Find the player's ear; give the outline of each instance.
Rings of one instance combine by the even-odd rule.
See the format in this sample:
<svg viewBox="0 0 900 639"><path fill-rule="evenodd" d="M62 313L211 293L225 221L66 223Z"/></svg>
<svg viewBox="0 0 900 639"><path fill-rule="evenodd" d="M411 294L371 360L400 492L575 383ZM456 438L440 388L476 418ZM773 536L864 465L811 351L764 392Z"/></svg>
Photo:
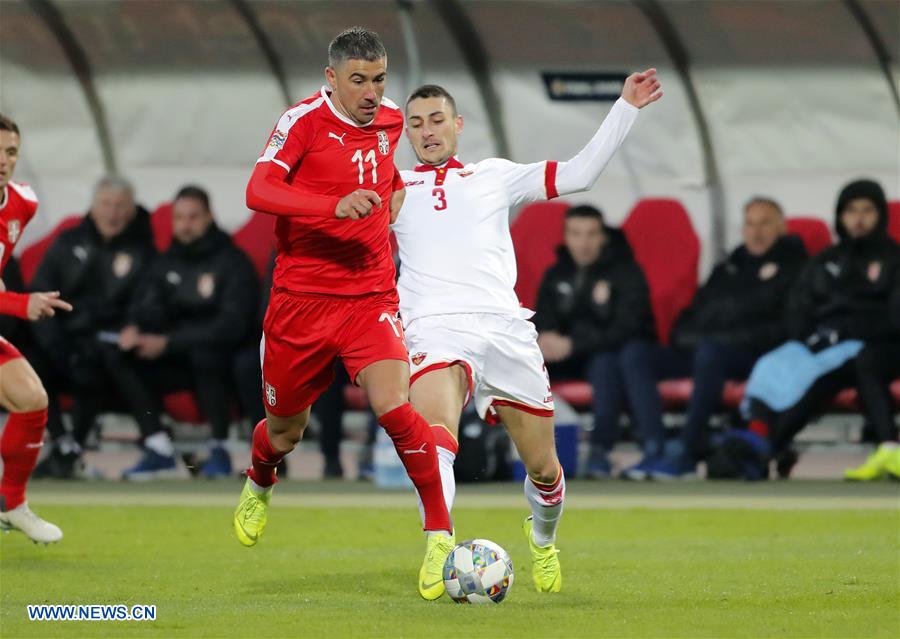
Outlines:
<svg viewBox="0 0 900 639"><path fill-rule="evenodd" d="M333 67L327 66L325 69L325 76L328 83L332 90L336 90L336 84L337 82L336 73Z"/></svg>
<svg viewBox="0 0 900 639"><path fill-rule="evenodd" d="M461 133L464 127L464 120L462 115L457 115L455 119L455 125L456 133L459 134Z"/></svg>

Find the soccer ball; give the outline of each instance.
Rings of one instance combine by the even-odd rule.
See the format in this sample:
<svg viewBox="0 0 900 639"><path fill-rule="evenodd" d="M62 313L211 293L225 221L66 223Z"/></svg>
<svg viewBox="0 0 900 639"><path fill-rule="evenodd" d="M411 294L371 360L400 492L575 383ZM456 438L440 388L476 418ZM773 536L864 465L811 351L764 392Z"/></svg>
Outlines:
<svg viewBox="0 0 900 639"><path fill-rule="evenodd" d="M475 539L462 542L450 553L444 565L443 576L447 594L458 603L500 603L507 595L512 586L514 578L513 565L508 553L496 543L483 539Z"/></svg>

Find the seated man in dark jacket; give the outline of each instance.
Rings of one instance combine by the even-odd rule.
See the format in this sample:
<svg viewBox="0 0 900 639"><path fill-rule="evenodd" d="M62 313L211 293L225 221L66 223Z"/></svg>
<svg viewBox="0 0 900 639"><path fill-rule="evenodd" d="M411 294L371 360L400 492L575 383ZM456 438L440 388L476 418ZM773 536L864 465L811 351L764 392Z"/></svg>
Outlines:
<svg viewBox="0 0 900 639"><path fill-rule="evenodd" d="M799 237L787 236L783 211L777 203L767 198L755 197L744 207L743 242L727 259L716 266L706 283L698 290L691 304L678 318L672 334L672 346L689 358L689 372L694 384L687 411L686 421L678 445L671 447L667 459L652 470L651 475L657 479L675 478L695 472L697 462L706 452L709 420L719 407L726 380L746 380L759 356L785 341L786 329L783 316L787 294L808 257Z"/></svg>
<svg viewBox="0 0 900 639"><path fill-rule="evenodd" d="M208 459L200 471L205 477L228 477L231 473L231 459L224 447L230 422L231 397L229 391L232 361L237 350L252 330L259 297L259 285L251 261L214 222L207 193L197 186L186 186L177 193L172 206L173 240L168 249L157 258L135 295L131 311L132 323L124 329L119 343L122 349L134 352L140 359L154 362L148 369L154 387L161 392L186 389L195 390L200 408L213 426ZM149 447L135 467L125 471L125 478L133 478L170 466L168 457Z"/></svg>
<svg viewBox="0 0 900 639"><path fill-rule="evenodd" d="M626 396L635 421L644 441L645 463L661 454L664 435L661 421L648 416L643 409L646 384L639 383L648 378L655 393L655 372L621 364L621 358L636 350L643 350L656 345L655 328L645 276L635 260L623 233L604 225L601 212L591 206L576 206L567 211L565 223L565 245L559 248L557 261L545 274L539 290L535 321L539 335L538 342L553 378L587 377L593 387L594 424L590 470L593 476L609 476L610 467L607 455L618 437L619 420Z"/></svg>
<svg viewBox="0 0 900 639"><path fill-rule="evenodd" d="M60 314L34 325L33 329L37 342L57 373L74 392L73 434L55 438L50 455L42 464L42 470L53 466L52 475L63 478L71 476L85 440L99 411L110 406L110 397L117 399L137 421L145 438L161 431L159 405L151 389L131 365L134 357L121 351L118 344L120 332L127 322L133 292L155 255L149 213L135 204L131 185L121 178L109 177L99 181L95 188L91 208L79 225L63 232L50 247L39 267L32 283L34 290L57 291L75 307L71 313Z"/></svg>
<svg viewBox="0 0 900 639"><path fill-rule="evenodd" d="M811 259L792 288L787 305L788 336L793 340L761 361L758 368L771 359L770 369L774 372L786 370L784 387L792 386L799 379L792 362L779 362L774 356L792 346L811 362L808 382L798 386L789 397L780 391L778 406L774 407L774 391L757 392L748 384L750 434L766 438L774 457L781 455L814 414L829 399L843 387L858 386L864 410L881 441L873 473L880 476L892 470L900 476L900 450L896 445L896 428L883 407L885 376L896 364L897 345L900 341L900 327L892 317L891 306L895 304L900 278L900 246L887 235L888 212L886 198L880 185L866 179L847 184L838 197L835 226L840 242ZM791 469L780 468L779 473L786 477ZM766 371L754 371L753 377Z"/></svg>

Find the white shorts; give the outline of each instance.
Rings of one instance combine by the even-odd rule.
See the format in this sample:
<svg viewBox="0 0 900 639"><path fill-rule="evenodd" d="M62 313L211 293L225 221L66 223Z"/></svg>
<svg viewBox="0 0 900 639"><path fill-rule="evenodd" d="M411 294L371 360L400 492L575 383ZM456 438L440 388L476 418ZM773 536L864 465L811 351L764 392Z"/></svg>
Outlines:
<svg viewBox="0 0 900 639"><path fill-rule="evenodd" d="M554 405L547 373L541 352L536 342L537 333L533 324L525 319L495 314L478 313L427 316L413 320L405 329L411 364L411 385L425 373L461 363L466 370L469 382L469 392L466 403L474 398L476 409L480 417L489 423L498 423L496 406L510 406L535 415L553 417Z"/></svg>

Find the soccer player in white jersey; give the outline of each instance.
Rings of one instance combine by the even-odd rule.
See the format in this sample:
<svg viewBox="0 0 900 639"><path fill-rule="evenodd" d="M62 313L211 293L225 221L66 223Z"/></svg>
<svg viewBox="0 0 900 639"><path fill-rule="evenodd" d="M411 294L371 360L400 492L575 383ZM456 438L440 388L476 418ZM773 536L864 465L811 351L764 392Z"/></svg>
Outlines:
<svg viewBox="0 0 900 639"><path fill-rule="evenodd" d="M491 423L504 423L526 467L525 493L532 513L523 524L533 559L533 581L538 592L558 592L561 587L561 573L554 539L563 508L566 482L555 452L552 397L530 310L521 308L514 290L516 266L508 219L510 207L590 189L628 133L640 109L662 97L655 68L627 77L621 96L587 145L570 161L518 164L498 157L464 165L456 156L457 138L464 126L451 94L437 85L426 85L413 92L406 104L406 133L421 164L401 174L406 187L406 201L392 225L398 241L401 267L398 285L401 313L411 358L410 403L433 425L445 499L450 510L456 493L453 470L460 414L466 403L472 399L480 416Z"/></svg>

